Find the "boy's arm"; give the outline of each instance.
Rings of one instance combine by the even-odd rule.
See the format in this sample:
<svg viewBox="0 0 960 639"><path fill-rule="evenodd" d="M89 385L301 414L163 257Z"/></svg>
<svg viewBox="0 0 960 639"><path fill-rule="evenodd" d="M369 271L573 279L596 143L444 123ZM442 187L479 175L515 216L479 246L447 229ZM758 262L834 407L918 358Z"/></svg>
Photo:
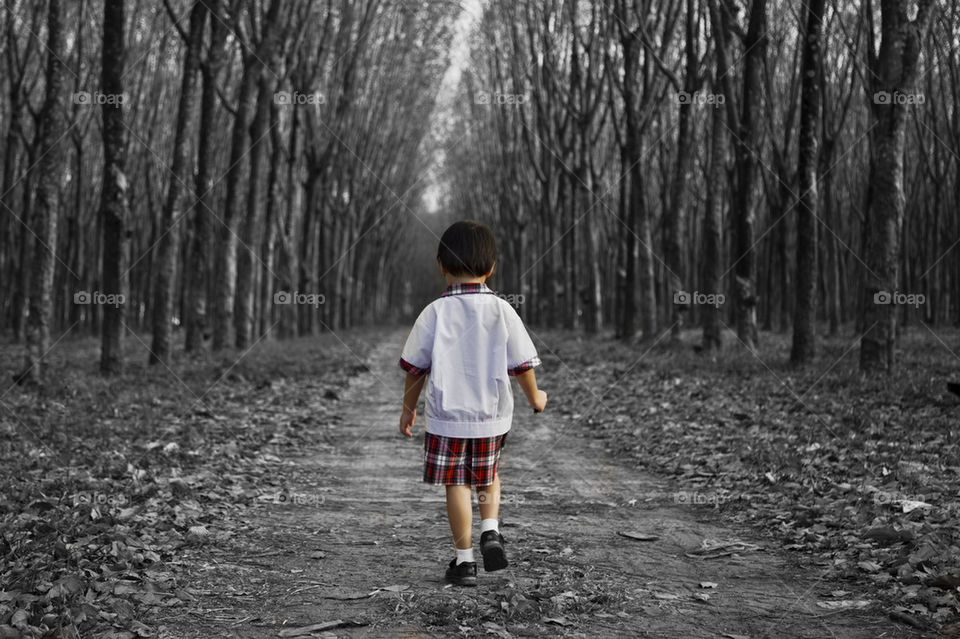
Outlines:
<svg viewBox="0 0 960 639"><path fill-rule="evenodd" d="M517 380L526 397L529 404L536 412L542 412L547 402L547 394L543 391L538 389L533 368L516 375Z"/></svg>
<svg viewBox="0 0 960 639"><path fill-rule="evenodd" d="M412 427L416 418L416 406L426 379L426 374L416 375L408 372L405 377L404 392L402 402L403 406L399 424L399 429L402 434L407 437L412 437Z"/></svg>

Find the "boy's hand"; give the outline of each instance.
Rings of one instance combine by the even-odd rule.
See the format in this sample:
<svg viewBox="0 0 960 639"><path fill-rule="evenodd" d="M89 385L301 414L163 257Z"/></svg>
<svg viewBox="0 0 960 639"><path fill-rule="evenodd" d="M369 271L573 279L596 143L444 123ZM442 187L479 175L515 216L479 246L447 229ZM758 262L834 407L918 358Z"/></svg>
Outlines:
<svg viewBox="0 0 960 639"><path fill-rule="evenodd" d="M547 395L545 391L541 390L537 390L536 396L533 402L530 403L535 413L543 412L547 402Z"/></svg>
<svg viewBox="0 0 960 639"><path fill-rule="evenodd" d="M399 425L399 430L401 434L407 437L412 437L412 430L411 430L416 418L416 409L411 410L404 408L401 415Z"/></svg>

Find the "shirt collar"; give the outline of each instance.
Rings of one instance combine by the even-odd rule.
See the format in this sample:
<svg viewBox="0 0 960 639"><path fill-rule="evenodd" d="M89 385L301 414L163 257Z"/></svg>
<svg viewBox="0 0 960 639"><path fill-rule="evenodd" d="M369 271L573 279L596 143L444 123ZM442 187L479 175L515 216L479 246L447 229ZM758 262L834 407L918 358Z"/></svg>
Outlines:
<svg viewBox="0 0 960 639"><path fill-rule="evenodd" d="M493 294L493 291L483 283L463 283L461 284L454 284L447 287L441 297L445 297L454 295L467 294L488 293Z"/></svg>

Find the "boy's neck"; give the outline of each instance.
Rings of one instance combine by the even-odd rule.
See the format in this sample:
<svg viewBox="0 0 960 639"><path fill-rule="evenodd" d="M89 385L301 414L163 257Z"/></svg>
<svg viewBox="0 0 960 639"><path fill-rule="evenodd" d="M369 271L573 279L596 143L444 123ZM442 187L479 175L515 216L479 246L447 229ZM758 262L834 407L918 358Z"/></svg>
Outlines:
<svg viewBox="0 0 960 639"><path fill-rule="evenodd" d="M467 284L484 284L487 276L477 277L469 275L453 276L449 274L445 274L447 286Z"/></svg>

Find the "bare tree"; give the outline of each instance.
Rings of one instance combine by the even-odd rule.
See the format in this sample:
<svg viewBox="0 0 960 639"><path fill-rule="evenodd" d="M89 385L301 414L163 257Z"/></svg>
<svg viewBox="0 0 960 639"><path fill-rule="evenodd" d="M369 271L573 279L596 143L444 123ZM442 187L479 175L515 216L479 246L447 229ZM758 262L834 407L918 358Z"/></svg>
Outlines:
<svg viewBox="0 0 960 639"><path fill-rule="evenodd" d="M797 364L812 361L816 350L816 314L818 265L817 214L819 197L817 189L821 95L822 56L821 51L825 0L803 0L806 10L801 71L802 78L798 170L800 191L798 209L796 276L796 294L791 361Z"/></svg>
<svg viewBox="0 0 960 639"><path fill-rule="evenodd" d="M195 181L196 196L191 207L190 230L186 267L185 317L186 321L185 352L193 352L201 348L205 333L209 330L207 314L207 286L209 282L209 252L213 225L211 218L215 215L214 170L218 148L216 142L216 119L218 100L218 77L224 62L228 29L220 13L221 0L205 0L210 18L210 40L205 58L200 62L203 84L200 106L197 159L197 169Z"/></svg>
<svg viewBox="0 0 960 639"><path fill-rule="evenodd" d="M723 254L723 227L725 195L728 178L726 162L728 137L726 120L730 115L722 109L714 109L710 123L709 162L709 174L707 182L707 200L703 223L703 260L701 264L701 281L705 290L715 293L721 291ZM708 6L712 33L714 37L714 66L712 82L712 90L719 96L730 90L730 63L726 29L717 0L708 0ZM702 318L702 348L707 353L718 351L722 346L722 332L721 311L717 305L706 305ZM725 103L730 103L729 97Z"/></svg>
<svg viewBox="0 0 960 639"><path fill-rule="evenodd" d="M267 13L260 22L261 33L251 35L244 23L243 12L239 6L233 10L233 31L239 38L243 48L243 68L232 132L229 166L226 177L226 200L217 240L216 263L215 312L213 332L213 349L218 350L227 345L231 327L235 322L238 231L249 174L246 164L252 142L249 128L255 112L261 75L265 72L266 60L271 60L278 35L278 19L283 1L271 0Z"/></svg>
<svg viewBox="0 0 960 639"><path fill-rule="evenodd" d="M762 72L766 63L767 23L767 0L751 0L747 32L743 40L745 62L743 76L742 104L739 122L733 137L736 162L737 185L734 202L735 228L735 247L734 255L736 327L739 339L749 348L755 348L758 341L756 310L757 305L755 228L757 207L758 157L760 151L763 98Z"/></svg>
<svg viewBox="0 0 960 639"><path fill-rule="evenodd" d="M862 324L864 332L861 338L860 369L865 372L892 371L895 367L896 309L893 298L898 288L902 229L905 211L904 168L905 134L911 96L915 96L921 48L934 6L933 0L919 0L916 16L911 20L908 14L910 2L906 0L881 0L881 39L879 51L874 49L871 30L867 32L871 79L867 89L872 103L871 153L867 219L864 231L865 259L866 266L862 291ZM872 9L869 2L865 10L872 16Z"/></svg>
<svg viewBox="0 0 960 639"><path fill-rule="evenodd" d="M180 226L184 197L188 192L189 178L193 171L193 160L190 132L195 116L197 101L197 86L200 67L200 58L208 11L205 0L196 0L191 11L189 32L183 34L186 48L172 162L166 200L159 230L153 314L153 340L149 360L151 364L168 362L171 350L170 337L173 318L175 279L178 261L177 249L180 243Z"/></svg>
<svg viewBox="0 0 960 639"><path fill-rule="evenodd" d="M67 57L61 0L49 0L47 24L48 29L46 79L46 93L40 117L40 160L36 199L37 203L31 223L32 232L36 239L31 267L25 370L18 376L18 380L42 384L44 359L50 347L50 320L52 309L52 299L60 207L60 187L64 165L65 154L56 149L66 134L66 121L64 107L66 102L65 69L63 61Z"/></svg>
<svg viewBox="0 0 960 639"><path fill-rule="evenodd" d="M697 43L700 37L698 11L694 0L686 0L684 61L685 69L681 95L686 99L679 100L675 173L670 188L670 210L666 212L665 259L667 269L668 293L671 299L679 291L685 288L686 267L683 255L686 238L687 210L690 200L690 175L693 169L694 147L693 95L697 93L702 81ZM690 307L680 304L671 304L671 339L678 340L683 326L683 313Z"/></svg>
<svg viewBox="0 0 960 639"><path fill-rule="evenodd" d="M129 213L126 193L129 182L126 173L126 126L124 120L124 100L105 100L102 106L104 162L100 211L103 227L103 280L105 291L113 295L119 303L106 305L104 309L100 369L105 374L118 374L123 367L122 339L125 329L124 316L129 289L127 272L128 250L127 230ZM101 83L104 94L114 96L124 95L125 33L125 0L105 0L104 8Z"/></svg>

